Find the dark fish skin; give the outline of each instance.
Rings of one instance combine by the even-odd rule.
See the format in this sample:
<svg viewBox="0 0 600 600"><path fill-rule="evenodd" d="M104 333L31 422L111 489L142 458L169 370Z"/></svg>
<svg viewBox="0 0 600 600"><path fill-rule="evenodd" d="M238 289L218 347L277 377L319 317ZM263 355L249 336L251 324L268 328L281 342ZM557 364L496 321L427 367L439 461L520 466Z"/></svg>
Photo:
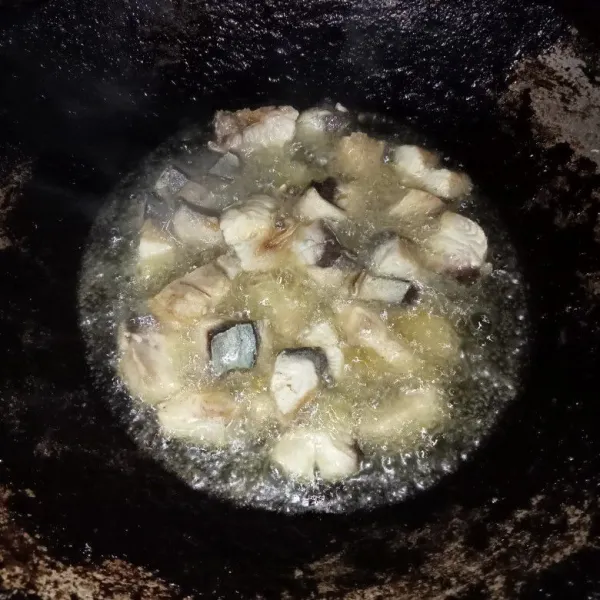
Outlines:
<svg viewBox="0 0 600 600"><path fill-rule="evenodd" d="M330 203L335 204L334 200L335 200L338 184L337 180L333 177L328 177L321 181L311 181L310 186L314 187L321 197Z"/></svg>

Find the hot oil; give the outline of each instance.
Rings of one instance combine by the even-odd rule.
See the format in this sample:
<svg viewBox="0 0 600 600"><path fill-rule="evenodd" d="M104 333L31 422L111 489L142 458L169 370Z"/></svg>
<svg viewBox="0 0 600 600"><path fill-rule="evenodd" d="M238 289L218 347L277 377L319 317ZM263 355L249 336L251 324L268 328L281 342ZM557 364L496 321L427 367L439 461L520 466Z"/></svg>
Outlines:
<svg viewBox="0 0 600 600"><path fill-rule="evenodd" d="M145 315L145 299L169 281L214 258L214 252L189 252L178 245L175 262L160 275L160 281L141 280L134 264L140 225L140 208L162 168L173 160L173 148L168 157L151 165L128 189L115 195L95 225L84 260L80 289L81 324L88 343L90 364L116 413L120 415L137 443L193 487L244 504L288 511L307 510L344 511L401 500L415 491L429 486L445 473L453 471L490 430L503 408L514 398L526 356L528 329L524 285L515 251L493 204L477 193L454 209L480 223L488 236L492 274L471 285L460 284L449 278L434 278L420 296L419 303L410 307L374 307L394 335L429 315L445 319L447 337L461 346L454 361L431 358L431 349L410 335L406 340L417 354L428 357L426 368L410 376L392 372L373 351L343 345L346 362L345 377L335 385L323 389L297 413L296 420L343 431L360 426L364 413L385 404L397 391L432 382L444 390L444 417L435 428L414 427L401 444L396 441L366 451L358 473L339 484L298 484L283 477L269 466L268 450L283 426L263 402L268 390L270 369L278 351L296 344L304 325L332 319L331 294L320 289L290 262L271 272L243 274L234 280L232 290L216 308L214 316L227 320L264 320L285 316L282 326L272 333L268 350L255 370L228 374L218 385L235 393L240 410L230 427L231 447L208 450L192 443L163 437L158 428L151 407L129 397L118 375L117 333L119 325L134 313ZM294 191L326 175L322 166L299 161L304 149L295 144L284 153L267 153L253 157L239 179L220 188L225 204L243 201L250 193L267 193L281 199L283 216L291 210ZM364 255L366 242L377 231L392 226L383 212L403 191L385 164L375 178L366 177L359 183L367 199L362 223L337 230L338 238L359 256ZM176 156L181 165L195 160L205 151L187 141L179 145ZM202 382L206 374L197 373L193 354L181 367L187 383Z"/></svg>

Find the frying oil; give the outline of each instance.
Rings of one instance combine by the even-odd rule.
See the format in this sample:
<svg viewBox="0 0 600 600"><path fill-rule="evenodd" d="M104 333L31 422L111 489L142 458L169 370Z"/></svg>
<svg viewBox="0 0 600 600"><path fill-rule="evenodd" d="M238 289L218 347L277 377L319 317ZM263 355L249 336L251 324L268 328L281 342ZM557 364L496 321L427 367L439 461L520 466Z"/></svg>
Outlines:
<svg viewBox="0 0 600 600"><path fill-rule="evenodd" d="M459 343L455 362L435 363L428 348L421 348L429 358L430 369L411 378L388 372L383 363L366 350L345 347L346 376L334 389L328 389L298 412L297 420L318 423L326 415L357 427L365 410L377 406L390 394L427 380L443 389L444 418L436 427L417 429L403 443L391 442L363 452L359 472L340 483L299 484L282 476L269 464L269 451L278 433L277 426L270 424L251 437L242 433L259 428L260 417L248 410L234 426L240 433L227 448L211 449L162 435L151 407L130 397L118 374L118 326L133 314L146 315L145 300L175 278L215 258L215 251L191 252L178 245L176 260L151 280L136 272L136 253L144 211L157 202L151 187L166 164L176 164L200 174L210 159L203 132L190 131L151 158L145 168L112 197L95 223L82 266L79 295L82 330L87 342L89 362L100 389L137 444L194 488L243 504L290 512L308 510L339 512L399 501L456 469L493 426L500 412L515 396L527 355L528 321L524 283L515 251L493 204L477 192L451 209L477 221L488 236L491 273L469 286L441 276L423 291L416 306L400 309L382 305L376 309L390 330L405 332L414 319L442 318ZM257 392L268 390L269 369L278 351L296 344L297 335L306 325L332 317L330 298L295 267L287 266L264 273L245 273L235 278L231 291L217 307L214 315L222 318L275 319L282 325L275 331L268 353L254 371L231 374L220 384L237 394L237 400L248 408ZM325 176L324 166L299 159L305 149L293 145L283 153L266 153L253 157L238 178L229 182L213 180L214 192L223 207L237 203L254 193L279 194ZM382 210L397 193L398 184L385 169L360 182L367 209L358 224L349 224L336 233L344 245L361 257L372 234L390 225ZM168 236L170 212L159 207L155 220ZM183 377L194 378L189 363ZM403 141L391 136L395 144Z"/></svg>

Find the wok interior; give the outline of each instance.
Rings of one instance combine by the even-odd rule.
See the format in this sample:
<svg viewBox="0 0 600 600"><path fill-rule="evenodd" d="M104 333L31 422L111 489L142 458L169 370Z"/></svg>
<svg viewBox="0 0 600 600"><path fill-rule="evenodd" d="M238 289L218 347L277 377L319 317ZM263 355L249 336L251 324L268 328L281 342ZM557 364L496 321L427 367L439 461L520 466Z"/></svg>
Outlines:
<svg viewBox="0 0 600 600"><path fill-rule="evenodd" d="M408 529L419 526L432 510L443 506L449 493L469 503L476 503L494 490L497 482L515 472L507 469L508 458L497 464L497 453L514 457L513 466L527 462L517 431L527 440L527 418L535 418L545 401L544 390L548 384L546 367L531 374L527 403L519 402L506 414L487 447L476 454L473 462L416 500L366 516L328 516L325 524L317 517L287 518L278 515L236 511L234 521L230 506L193 492L147 457L140 456L114 419L102 408L105 398L97 391L84 410L73 395L70 400L71 407L59 420L42 407L37 418L56 423L61 445L80 444L83 431L92 453L70 452L46 460L39 481L46 481L46 491L41 493L44 509L40 507L31 514L40 516L53 507L60 508L62 526L67 525L83 546L92 524L104 519L114 524L109 530L95 537L97 552L107 551L118 538L119 544L134 559L182 575L176 556L202 552L205 568L218 570L225 552L238 573L244 571L248 548L266 557L246 585L272 574L272 564L278 564L287 574L298 564L331 552L341 551L351 540L358 540L367 532L382 531L403 521ZM536 181L530 177L533 167L529 153L535 146L525 145L520 154L513 137L501 135L497 112L481 115L480 126L486 135L469 128L470 114L457 126L455 113L448 124L442 120L423 121L424 129L432 128L449 136L455 128L463 131L456 146L441 142L489 192L500 208L517 244L527 247L524 263L537 303L532 311L534 319L560 301L542 290L550 281L534 268L555 252L552 223L536 218L534 223L524 217L517 207L535 193ZM85 241L90 215L74 214L66 202L63 210L70 222L66 231L78 231L76 238L60 243L58 251L66 271L75 275L79 256L71 255L72 241ZM64 350L69 352L69 369L64 382L79 372L83 378L87 366L73 354L76 336L76 315L72 313ZM366 553L357 554L352 560L356 569L380 567L388 555L384 546L374 542L373 558ZM55 247L60 229L45 226L45 237L39 236L37 251L48 252L42 246L51 242ZM62 297L74 300L75 277L59 288ZM62 310L59 319L56 314L49 318L63 331L66 324ZM55 478L57 471L77 473L77 479ZM123 539L118 529L140 531ZM52 363L44 355L43 371L52 370ZM512 189L503 189L497 184L502 181L513 182ZM165 549L177 539L177 555ZM140 539L153 547L150 553L141 549ZM536 232L538 246L530 248L532 231ZM490 147L490 154L483 158L478 148ZM478 479L476 490L470 486L471 477ZM192 118L204 119L207 114L202 113ZM35 180L32 194L29 201L35 198ZM216 543L217 552L208 551ZM551 302L541 307L540 300ZM566 276L557 272L556 279Z"/></svg>

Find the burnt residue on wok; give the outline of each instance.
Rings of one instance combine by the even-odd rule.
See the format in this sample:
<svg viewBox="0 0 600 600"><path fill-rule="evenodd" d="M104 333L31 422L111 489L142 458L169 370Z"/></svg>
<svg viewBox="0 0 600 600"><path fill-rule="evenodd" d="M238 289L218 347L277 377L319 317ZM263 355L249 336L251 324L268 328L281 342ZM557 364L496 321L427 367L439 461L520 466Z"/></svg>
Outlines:
<svg viewBox="0 0 600 600"><path fill-rule="evenodd" d="M208 10L188 4L166 8L158 2L122 4L110 11L96 3L47 3L36 14L15 15L1 55L6 84L2 91L5 167L15 158L32 161L32 176L7 218L11 238L21 241L2 251L2 477L13 493L4 499L18 528L2 526L5 588L48 594L48 583L28 558L40 551L92 578L112 556L143 566L173 584L172 596L205 592L220 597L364 596L364 588L381 597L549 597L593 596L598 586L592 567L599 559L592 539L597 529L596 500L589 493L598 482L598 443L594 431L597 331L597 246L593 202L582 212L598 183L597 166L575 154L573 140L556 140L543 128L531 133L535 110L526 91L511 98L509 109L496 107L512 62L524 55L537 55L565 31L555 13L542 3L510 8L508 1L475 11L469 1L428 14L424 6L380 5L370 14L359 5L308 4L293 11L295 31L287 33L287 4L261 5L253 17L235 3ZM80 249L103 196L144 154L175 130L181 114L199 117L202 107L222 106L220 95L226 89L259 103L261 94L286 100L298 92L315 101L334 90L378 110L409 117L418 129L442 137L441 142L488 190L493 188L527 265L539 341L524 398L508 412L488 445L458 474L412 502L369 515L289 518L233 509L201 499L136 451L86 384L86 368L76 326L75 291ZM394 67L410 68L410 53L394 54L393 26L401 26L407 46L422 47L424 23L437 28L411 80ZM366 45L366 32L378 32L379 23L390 35L376 36L363 62L351 60L346 39ZM265 23L295 51L286 57L276 51L276 34L263 38ZM248 25L235 55L228 42L241 23ZM35 553L23 545L20 530L39 536ZM99 593L109 596L119 589L114 576ZM355 73L365 75L361 98L356 97ZM334 45L326 52L310 41L323 38ZM201 32L210 51L194 53ZM532 85L560 85L545 74ZM436 53L437 42L446 40L450 52ZM26 573L26 582L15 577L17 567ZM387 72L372 68L387 61ZM472 102L462 102L474 88ZM139 594L153 597L149 587Z"/></svg>

